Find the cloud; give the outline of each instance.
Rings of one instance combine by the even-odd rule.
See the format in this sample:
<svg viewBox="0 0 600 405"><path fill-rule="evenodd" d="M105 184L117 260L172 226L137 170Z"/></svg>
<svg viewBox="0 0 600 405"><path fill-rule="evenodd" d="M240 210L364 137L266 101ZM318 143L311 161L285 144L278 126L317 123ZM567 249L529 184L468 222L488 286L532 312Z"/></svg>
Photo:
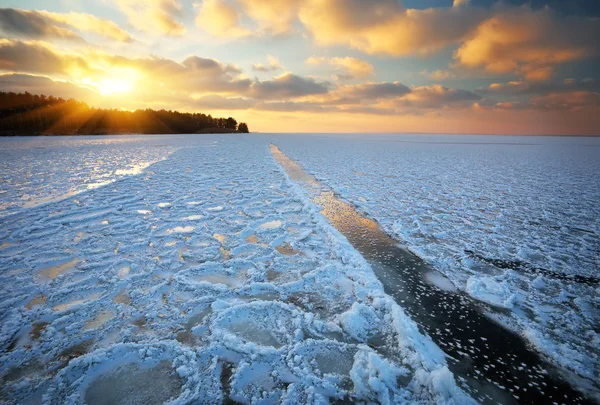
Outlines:
<svg viewBox="0 0 600 405"><path fill-rule="evenodd" d="M261 63L253 64L251 68L255 71L264 72L274 71L283 69L283 67L278 58L270 55L267 56L268 62L267 66Z"/></svg>
<svg viewBox="0 0 600 405"><path fill-rule="evenodd" d="M368 2L357 0L346 1L340 0L308 0L300 10L300 19L313 36L317 44L325 46L338 45L347 45L370 54L383 54L397 56L416 54L429 54L459 41L471 29L475 27L485 13L482 9L467 7L424 9L405 9L396 0L376 0Z"/></svg>
<svg viewBox="0 0 600 405"><path fill-rule="evenodd" d="M475 102L485 102L481 96L469 91L445 87L438 84L434 85L411 88L399 82L379 82L340 86L323 95L317 95L306 98L303 101L332 107L339 111L386 115L393 114L419 114L439 110L471 108Z"/></svg>
<svg viewBox="0 0 600 405"><path fill-rule="evenodd" d="M272 101L270 102L263 102L256 105L253 109L260 110L268 111L287 112L330 112L339 111L338 107L332 106L322 105L318 103L310 102L279 101Z"/></svg>
<svg viewBox="0 0 600 405"><path fill-rule="evenodd" d="M478 89L476 93L486 96L502 97L507 100L498 103L485 106L494 109L553 110L561 110L570 111L600 107L600 81L589 79L580 80L566 79L562 81L530 82L524 81L513 81L506 83L494 83L486 88Z"/></svg>
<svg viewBox="0 0 600 405"><path fill-rule="evenodd" d="M600 25L597 20L579 17L563 17L549 9L535 10L525 7L515 9L509 9L499 13L481 23L465 40L455 53L454 58L460 65L470 68L481 68L490 73L498 74L513 73L520 75L531 81L543 81L551 78L557 65L578 60L594 54L600 45Z"/></svg>
<svg viewBox="0 0 600 405"><path fill-rule="evenodd" d="M72 12L68 13L55 13L44 11L38 12L51 21L60 24L64 24L83 32L91 32L106 38L122 42L131 42L133 39L128 32L122 29L112 21L99 18L89 14Z"/></svg>
<svg viewBox="0 0 600 405"><path fill-rule="evenodd" d="M49 44L41 42L29 42L0 39L0 70L12 72L23 72L39 74L52 74L68 78L74 82L78 82L90 87L101 89L103 81L117 79L137 82L136 87L139 93L145 92L150 95L156 93L157 97L176 92L190 92L245 93L249 90L251 82L238 67L211 59L191 56L180 63L170 59L150 57L133 59L121 56L116 56L93 50L85 50L78 52L60 52Z"/></svg>
<svg viewBox="0 0 600 405"><path fill-rule="evenodd" d="M290 33L293 29L293 24L297 17L298 7L302 4L303 0L239 0L238 7L244 10L247 16L256 23L255 33L259 35L280 35Z"/></svg>
<svg viewBox="0 0 600 405"><path fill-rule="evenodd" d="M29 11L6 8L0 9L0 27L5 34L14 35L35 39L44 38L57 38L73 40L81 40L80 36L69 29L51 24L45 16L35 11Z"/></svg>
<svg viewBox="0 0 600 405"><path fill-rule="evenodd" d="M228 4L225 0L204 0L198 14L195 24L214 36L234 38L245 37L252 35L252 32L240 26L240 14L237 9Z"/></svg>
<svg viewBox="0 0 600 405"><path fill-rule="evenodd" d="M213 110L239 110L248 109L252 107L256 104L255 100L238 97L225 97L215 94L209 94L190 100L190 104L197 108Z"/></svg>
<svg viewBox="0 0 600 405"><path fill-rule="evenodd" d="M471 0L454 0L453 3L453 7L461 7L469 5L470 1Z"/></svg>
<svg viewBox="0 0 600 405"><path fill-rule="evenodd" d="M140 30L152 34L159 34L173 36L182 36L185 32L185 26L177 20L182 16L182 7L178 0L114 0L116 4L127 16L131 24Z"/></svg>
<svg viewBox="0 0 600 405"><path fill-rule="evenodd" d="M338 70L342 70L344 73L339 74L335 77L340 80L346 80L366 78L374 75L374 67L367 62L353 57L335 57L331 58L317 57L311 57L306 60L306 63L315 65L326 64L333 66Z"/></svg>
<svg viewBox="0 0 600 405"><path fill-rule="evenodd" d="M376 99L401 97L413 91L410 88L399 82L381 82L379 83L367 83L350 86L345 86L340 89L340 93L347 98L353 98L361 100L371 100Z"/></svg>
<svg viewBox="0 0 600 405"><path fill-rule="evenodd" d="M442 81L450 78L454 78L455 76L456 75L452 72L447 70L442 70L438 69L430 72L431 71L424 70L420 72L420 75L434 81Z"/></svg>
<svg viewBox="0 0 600 405"><path fill-rule="evenodd" d="M196 22L198 26L216 37L233 38L270 35L275 36L286 34L292 31L294 22L297 18L297 9L303 0L204 0L199 10ZM251 23L245 25L241 24L243 14Z"/></svg>
<svg viewBox="0 0 600 405"><path fill-rule="evenodd" d="M123 42L132 42L131 36L112 21L100 18L84 13L56 13L45 11L26 10L6 8L1 8L0 13L0 28L7 34L17 35L21 38L42 39L53 38L75 40L81 40L80 36L71 29L75 29L81 32L91 32L106 38Z"/></svg>
<svg viewBox="0 0 600 405"><path fill-rule="evenodd" d="M547 110L570 110L570 111L583 109L594 108L597 110L600 105L600 94L596 92L584 91L570 91L572 92L552 93L547 95L534 97L529 103L529 107Z"/></svg>
<svg viewBox="0 0 600 405"><path fill-rule="evenodd" d="M515 96L538 95L546 95L552 93L561 93L585 91L590 92L600 92L600 81L591 79L578 80L572 79L566 79L561 82L556 81L536 82L530 82L522 80L516 81L512 81L505 83L493 83L485 88L476 89L476 94L498 96Z"/></svg>
<svg viewBox="0 0 600 405"><path fill-rule="evenodd" d="M325 94L329 91L327 83L318 82L312 78L304 78L288 72L269 80L253 82L250 93L254 98L261 99L281 99L294 98L312 95Z"/></svg>
<svg viewBox="0 0 600 405"><path fill-rule="evenodd" d="M475 16L482 14L481 10L468 7L440 8L424 10L406 9L396 0L204 0L209 4L218 3L220 7L213 7L210 14L214 19L214 27L209 26L207 30L217 37L237 37L239 32L256 36L288 34L293 31L296 22L301 22L320 46L347 45L371 54L406 55L414 53L426 54L440 49L459 40L468 29L477 25L478 20Z"/></svg>
<svg viewBox="0 0 600 405"><path fill-rule="evenodd" d="M452 7L417 9L405 8L396 0L206 0L210 2L218 1L235 11L235 18L230 18L222 29L214 30L214 35L227 36L241 29L245 35L260 35L292 32L297 22L301 23L317 45L325 46L349 46L366 53L396 56L429 55L450 46L457 48L454 54L454 63L457 67L481 70L490 74L516 74L529 80L544 81L552 77L558 65L579 60L592 55L600 48L600 20L582 15L564 15L547 8L533 8L529 5L515 6L502 2L492 7L471 5L469 1L455 0ZM431 79L442 80L445 72L435 71ZM349 77L353 74L341 74L340 78Z"/></svg>
<svg viewBox="0 0 600 405"><path fill-rule="evenodd" d="M464 90L449 88L436 84L438 85L416 87L409 93L397 101L397 105L403 107L409 107L423 109L438 109L451 107L456 108L468 107L472 106L475 101L481 100L481 96L471 92Z"/></svg>
<svg viewBox="0 0 600 405"><path fill-rule="evenodd" d="M0 70L18 72L66 75L70 75L78 71L88 74L94 70L86 60L81 56L59 52L50 45L46 43L33 41L29 42L14 40L0 39Z"/></svg>
<svg viewBox="0 0 600 405"><path fill-rule="evenodd" d="M10 74L0 74L0 91L25 92L29 92L33 94L39 94L52 95L56 97L62 97L67 99L72 98L79 100L89 100L98 96L98 93L70 82L60 81L56 81L44 76L8 73Z"/></svg>

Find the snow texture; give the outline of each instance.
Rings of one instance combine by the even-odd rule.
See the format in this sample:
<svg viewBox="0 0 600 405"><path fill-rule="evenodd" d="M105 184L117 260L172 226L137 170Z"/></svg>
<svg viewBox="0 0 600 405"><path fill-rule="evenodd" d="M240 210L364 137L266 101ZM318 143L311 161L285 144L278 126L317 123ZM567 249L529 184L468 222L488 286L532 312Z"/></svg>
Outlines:
<svg viewBox="0 0 600 405"><path fill-rule="evenodd" d="M456 286L486 307L491 316L519 333L584 389L600 398L600 385L597 378L600 373L600 223L600 142L599 138L555 137L523 137L424 135L290 135L263 135L320 182L331 187L339 196L376 221L402 244L432 265L452 282L442 280L440 288ZM435 276L429 280L437 285L441 279Z"/></svg>
<svg viewBox="0 0 600 405"><path fill-rule="evenodd" d="M464 404L473 401L458 388L443 353L384 291L368 264L325 219L272 159L267 140L254 136L189 136L162 137L77 137L2 140L1 162L3 216L0 231L0 401L5 403L88 404L219 403L227 399L244 403L323 404L338 400L390 404L402 402Z"/></svg>

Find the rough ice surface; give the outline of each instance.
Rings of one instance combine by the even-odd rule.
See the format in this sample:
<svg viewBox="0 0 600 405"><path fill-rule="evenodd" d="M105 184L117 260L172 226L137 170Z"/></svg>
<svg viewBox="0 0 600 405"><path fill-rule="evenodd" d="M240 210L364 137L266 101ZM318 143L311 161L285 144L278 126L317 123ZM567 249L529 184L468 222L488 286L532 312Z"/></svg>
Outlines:
<svg viewBox="0 0 600 405"><path fill-rule="evenodd" d="M585 390L600 398L600 385L597 378L600 373L600 222L600 139L594 138L398 135L308 135L264 136L318 180L334 189L337 194L380 223L385 230L447 277L454 285L485 305L492 316L519 333Z"/></svg>
<svg viewBox="0 0 600 405"><path fill-rule="evenodd" d="M146 168L152 164L165 158L178 147L169 143L167 136L156 136L148 140L129 136L109 137L88 136L84 137L63 137L49 139L45 137L0 138L0 217L28 208L70 197L90 189L106 185L120 178L141 173Z"/></svg>
<svg viewBox="0 0 600 405"><path fill-rule="evenodd" d="M131 403L212 404L230 400L244 403L321 404L339 401L394 403L469 403L473 401L457 386L440 348L420 333L417 326L384 290L365 261L286 177L270 154L268 141L257 136L172 136L168 137L43 138L29 142L14 140L0 151L0 161L12 163L1 168L4 212L0 229L0 402L13 403L78 404ZM35 199L50 199L44 204L23 205L21 196L39 191ZM97 173L106 174L107 184L82 190L82 185L97 181ZM156 162L138 173L131 173L132 161ZM79 194L56 199L72 189ZM56 160L53 165L31 163Z"/></svg>

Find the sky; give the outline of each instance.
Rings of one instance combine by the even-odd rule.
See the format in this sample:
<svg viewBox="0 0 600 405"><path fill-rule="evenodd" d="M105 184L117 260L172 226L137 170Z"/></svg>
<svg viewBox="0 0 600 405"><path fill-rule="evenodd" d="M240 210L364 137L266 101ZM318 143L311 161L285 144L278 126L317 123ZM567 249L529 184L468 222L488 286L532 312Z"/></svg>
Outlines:
<svg viewBox="0 0 600 405"><path fill-rule="evenodd" d="M591 0L217 0L0 0L0 91L17 91L79 99L93 106L131 110L148 108L208 113L247 122L252 132L359 132L600 135L600 1Z"/></svg>

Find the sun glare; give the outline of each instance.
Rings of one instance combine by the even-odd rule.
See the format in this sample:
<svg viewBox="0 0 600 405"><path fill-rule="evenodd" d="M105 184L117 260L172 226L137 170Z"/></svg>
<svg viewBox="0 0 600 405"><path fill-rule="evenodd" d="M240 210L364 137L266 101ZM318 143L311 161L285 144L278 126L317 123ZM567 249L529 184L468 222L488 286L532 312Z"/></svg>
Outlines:
<svg viewBox="0 0 600 405"><path fill-rule="evenodd" d="M103 95L109 95L127 93L131 91L133 87L133 83L127 80L118 78L109 78L101 81L98 85L99 92Z"/></svg>
<svg viewBox="0 0 600 405"><path fill-rule="evenodd" d="M118 69L114 69L108 72L102 77L91 77L83 79L81 83L93 88L103 96L109 96L117 94L122 94L131 92L134 88L135 83L139 77L139 73L131 70Z"/></svg>

